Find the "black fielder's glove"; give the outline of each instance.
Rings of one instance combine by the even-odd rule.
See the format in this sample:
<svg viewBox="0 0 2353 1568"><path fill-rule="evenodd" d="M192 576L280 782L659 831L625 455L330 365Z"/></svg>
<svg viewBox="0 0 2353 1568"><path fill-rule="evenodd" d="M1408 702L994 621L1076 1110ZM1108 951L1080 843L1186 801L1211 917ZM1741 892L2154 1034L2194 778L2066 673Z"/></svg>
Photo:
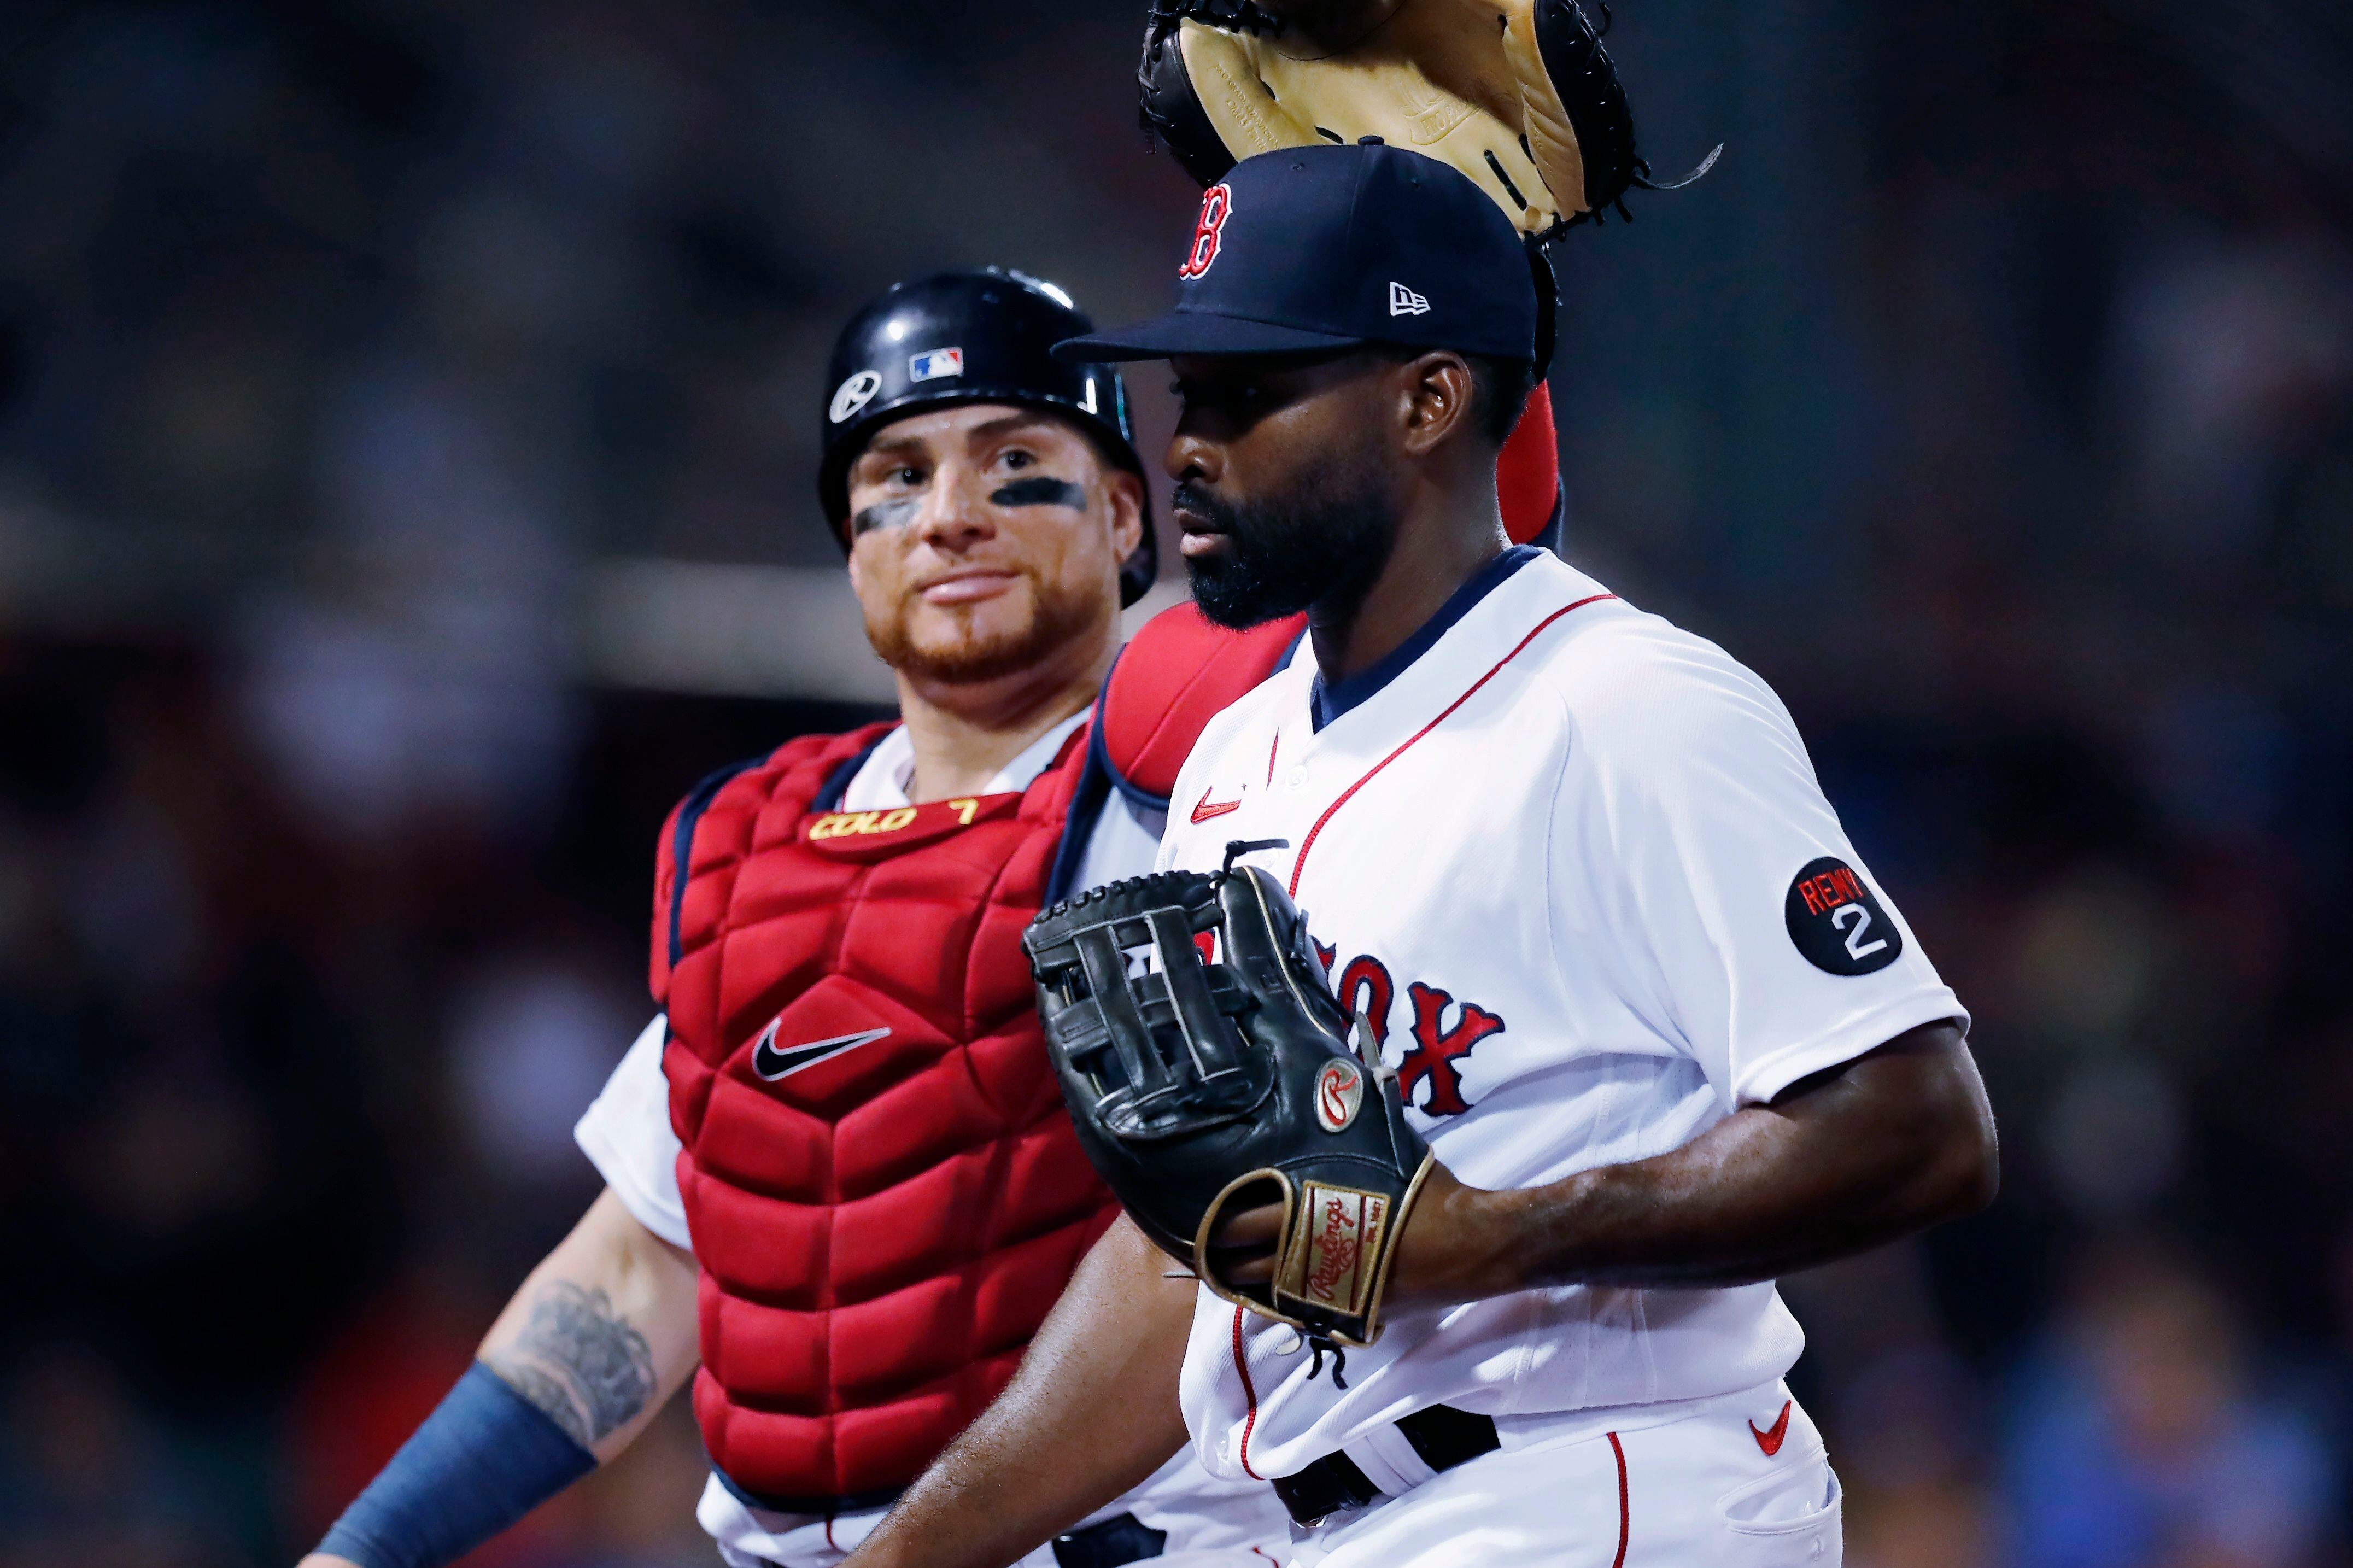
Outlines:
<svg viewBox="0 0 2353 1568"><path fill-rule="evenodd" d="M1169 872L1113 883L1048 909L1025 931L1047 1043L1083 1150L1143 1230L1221 1296L1321 1337L1359 1346L1374 1341L1394 1246L1431 1162L1427 1143L1407 1122L1395 1079L1349 1048L1349 1028L1294 904L1268 873L1247 868L1211 874ZM1283 1212L1271 1284L1237 1285L1217 1276L1209 1239L1227 1215L1280 1201ZM1217 962L1206 962L1196 939L1214 935Z"/></svg>
<svg viewBox="0 0 2353 1568"><path fill-rule="evenodd" d="M1375 138L1446 162L1481 185L1529 239L1542 241L1613 207L1624 217L1627 188L1672 189L1706 172L1721 147L1682 181L1656 184L1637 151L1626 95L1599 32L1576 0L1150 0L1139 79L1144 122L1205 187L1243 158L1287 147ZM1607 0L1596 0L1607 26Z"/></svg>

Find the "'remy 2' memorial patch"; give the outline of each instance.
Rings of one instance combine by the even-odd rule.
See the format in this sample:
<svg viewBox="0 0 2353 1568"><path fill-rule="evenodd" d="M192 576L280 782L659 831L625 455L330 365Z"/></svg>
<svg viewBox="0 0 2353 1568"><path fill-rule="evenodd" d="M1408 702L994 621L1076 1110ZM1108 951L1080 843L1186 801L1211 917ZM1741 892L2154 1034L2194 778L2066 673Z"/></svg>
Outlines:
<svg viewBox="0 0 2353 1568"><path fill-rule="evenodd" d="M1836 857L1821 857L1807 864L1792 881L1785 904L1785 921L1793 943L1808 961L1827 973L1845 976L1865 975L1892 964L1903 952L1903 936L1858 873Z"/></svg>

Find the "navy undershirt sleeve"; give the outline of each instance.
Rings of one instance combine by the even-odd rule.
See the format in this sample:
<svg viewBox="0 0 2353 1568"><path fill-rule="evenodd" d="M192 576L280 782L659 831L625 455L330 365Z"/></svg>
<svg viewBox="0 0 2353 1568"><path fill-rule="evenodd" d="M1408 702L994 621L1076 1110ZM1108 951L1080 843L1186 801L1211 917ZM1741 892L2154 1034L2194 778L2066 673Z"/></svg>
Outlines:
<svg viewBox="0 0 2353 1568"><path fill-rule="evenodd" d="M440 1568L509 1526L538 1504L595 1468L596 1461L545 1415L477 1362L334 1525L317 1549L371 1568Z"/></svg>

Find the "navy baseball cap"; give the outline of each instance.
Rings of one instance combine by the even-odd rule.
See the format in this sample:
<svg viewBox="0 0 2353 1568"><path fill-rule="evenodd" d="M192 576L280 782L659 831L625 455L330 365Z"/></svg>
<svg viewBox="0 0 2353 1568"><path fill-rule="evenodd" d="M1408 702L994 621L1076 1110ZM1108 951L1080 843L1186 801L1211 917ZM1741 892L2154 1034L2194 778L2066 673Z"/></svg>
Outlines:
<svg viewBox="0 0 2353 1568"><path fill-rule="evenodd" d="M1196 355L1286 353L1345 349L1374 342L1536 361L1539 308L1527 248L1500 208L1471 179L1435 159L1378 142L1309 146L1262 153L1241 162L1206 191L1171 312L1134 325L1059 342L1052 353L1066 363L1103 363Z"/></svg>

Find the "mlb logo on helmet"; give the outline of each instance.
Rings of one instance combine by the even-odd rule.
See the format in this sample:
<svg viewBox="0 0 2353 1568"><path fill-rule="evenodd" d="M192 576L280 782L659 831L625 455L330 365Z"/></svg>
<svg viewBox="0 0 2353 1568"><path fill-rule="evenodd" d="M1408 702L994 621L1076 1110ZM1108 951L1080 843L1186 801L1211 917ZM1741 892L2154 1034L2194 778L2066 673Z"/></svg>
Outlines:
<svg viewBox="0 0 2353 1568"><path fill-rule="evenodd" d="M919 353L911 356L909 363L909 379L911 383L920 383L934 379L961 376L964 373L964 356L960 347L946 347Z"/></svg>

